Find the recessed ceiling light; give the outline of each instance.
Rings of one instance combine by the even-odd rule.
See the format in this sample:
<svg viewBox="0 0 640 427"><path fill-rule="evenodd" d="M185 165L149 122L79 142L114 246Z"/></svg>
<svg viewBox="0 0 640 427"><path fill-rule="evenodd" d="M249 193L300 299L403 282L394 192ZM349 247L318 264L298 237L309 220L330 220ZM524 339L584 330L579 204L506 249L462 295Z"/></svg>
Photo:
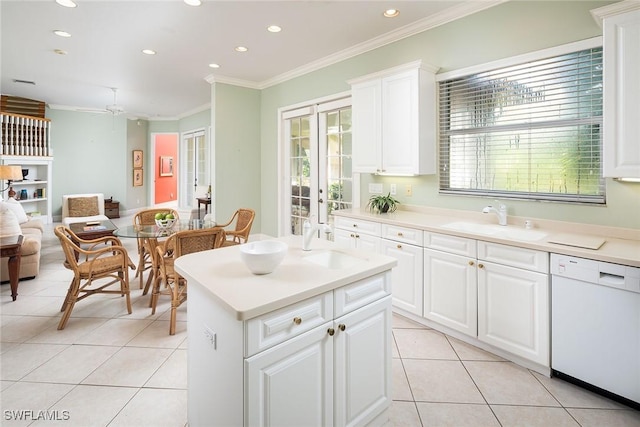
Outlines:
<svg viewBox="0 0 640 427"><path fill-rule="evenodd" d="M201 5L201 1L199 0L184 0L184 3L191 6L199 6Z"/></svg>
<svg viewBox="0 0 640 427"><path fill-rule="evenodd" d="M396 9L387 9L383 14L383 16L390 18L395 17L399 15L400 11Z"/></svg>
<svg viewBox="0 0 640 427"><path fill-rule="evenodd" d="M53 33L58 36L67 38L72 36L71 35L71 34L65 31L61 30L54 30Z"/></svg>
<svg viewBox="0 0 640 427"><path fill-rule="evenodd" d="M216 63L210 63L209 66L210 68L214 68L215 69L220 68L220 65Z"/></svg>
<svg viewBox="0 0 640 427"><path fill-rule="evenodd" d="M151 49L145 49L141 51L143 52L142 53L146 54L147 55L155 55L156 53L157 52Z"/></svg>
<svg viewBox="0 0 640 427"><path fill-rule="evenodd" d="M62 6L66 7L73 8L77 7L77 5L74 1L70 0L56 0L56 3Z"/></svg>
<svg viewBox="0 0 640 427"><path fill-rule="evenodd" d="M67 53L67 51L60 49L54 49L54 53L58 54L59 55L66 55Z"/></svg>
<svg viewBox="0 0 640 427"><path fill-rule="evenodd" d="M238 52L247 52L248 50L248 48L244 46L238 46L234 49Z"/></svg>
<svg viewBox="0 0 640 427"><path fill-rule="evenodd" d="M271 25L267 27L267 29L268 31L274 33L280 32L282 29L282 28L276 25Z"/></svg>

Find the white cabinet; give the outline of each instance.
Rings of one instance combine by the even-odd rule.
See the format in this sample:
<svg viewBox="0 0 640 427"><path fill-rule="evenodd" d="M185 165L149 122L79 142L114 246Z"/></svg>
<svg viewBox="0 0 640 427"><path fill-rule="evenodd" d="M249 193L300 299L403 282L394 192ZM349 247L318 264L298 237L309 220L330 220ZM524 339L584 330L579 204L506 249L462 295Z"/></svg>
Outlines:
<svg viewBox="0 0 640 427"><path fill-rule="evenodd" d="M246 360L245 364L247 388L247 418L245 426L274 426L331 425L333 414L332 408L333 396L333 351L334 341L328 337L327 330L333 325L329 322L283 344L270 349Z"/></svg>
<svg viewBox="0 0 640 427"><path fill-rule="evenodd" d="M478 339L494 346L545 366L549 366L550 344L548 253L492 243L478 242Z"/></svg>
<svg viewBox="0 0 640 427"><path fill-rule="evenodd" d="M434 233L425 233L424 268L424 317L447 327L474 337L495 347L544 366L549 366L549 346L550 336L549 313L549 262L548 253L529 249Z"/></svg>
<svg viewBox="0 0 640 427"><path fill-rule="evenodd" d="M353 172L404 175L433 174L436 170L436 109L435 74L438 69L422 65L420 60L412 63L355 79L349 82L352 86Z"/></svg>
<svg viewBox="0 0 640 427"><path fill-rule="evenodd" d="M333 292L249 321L246 326L263 325L255 330L265 330L264 325L280 325L285 317L292 328L304 325L309 319L318 320L323 310L312 309L329 296L334 298L332 314L335 318L245 359L246 405L245 425L253 426L312 425L356 426L368 424L387 408L391 400L391 302L389 294L389 279L387 275L378 275L346 286ZM253 334L248 334L250 349Z"/></svg>
<svg viewBox="0 0 640 427"><path fill-rule="evenodd" d="M381 224L374 222L342 217L335 217L334 242L343 248L364 250L379 253L380 251L380 242Z"/></svg>
<svg viewBox="0 0 640 427"><path fill-rule="evenodd" d="M474 240L453 236L443 235L432 233L425 233L424 268L424 317L448 327L474 337L477 335L477 286L476 245Z"/></svg>
<svg viewBox="0 0 640 427"><path fill-rule="evenodd" d="M394 306L419 316L423 316L423 237L423 232L419 230L382 224L381 253L394 258L399 262L392 272L392 300Z"/></svg>
<svg viewBox="0 0 640 427"><path fill-rule="evenodd" d="M604 42L603 46L604 56L604 107L603 142L604 152L603 173L604 177L623 178L640 178L640 107L640 81L638 77L640 73L640 4L636 1L624 1L592 11L595 16L602 20Z"/></svg>
<svg viewBox="0 0 640 427"><path fill-rule="evenodd" d="M26 169L28 173L25 180L12 182L11 186L15 192L26 213L34 217L39 217L44 223L52 223L52 205L51 201L52 191L52 165L53 159L49 157L17 156L2 156L2 164L7 165L19 165L22 169ZM3 195L8 195L8 192Z"/></svg>

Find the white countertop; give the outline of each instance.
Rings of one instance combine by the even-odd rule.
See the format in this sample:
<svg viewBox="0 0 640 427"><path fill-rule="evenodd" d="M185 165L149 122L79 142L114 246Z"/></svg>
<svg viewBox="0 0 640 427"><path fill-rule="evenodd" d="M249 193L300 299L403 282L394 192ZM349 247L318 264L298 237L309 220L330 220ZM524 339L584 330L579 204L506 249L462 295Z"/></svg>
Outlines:
<svg viewBox="0 0 640 427"><path fill-rule="evenodd" d="M480 224L497 224L497 219L495 215L460 211L428 208L421 211L407 210L399 210L390 214L373 214L364 209L341 210L333 212L333 215L379 222L385 224L393 225L452 235L520 247L581 257L631 266L640 267L640 230L600 226L544 220L534 220L535 226L534 230L546 233L546 236L538 240L519 240L515 238L507 239L489 235L467 231L454 230L443 226L457 221L472 222ZM596 250L558 244L548 242L559 236L576 240L589 239L603 237L605 242L600 248ZM523 229L524 218L510 217L508 227Z"/></svg>
<svg viewBox="0 0 640 427"><path fill-rule="evenodd" d="M205 288L240 320L246 320L340 287L393 268L398 263L395 259L387 256L344 249L327 240L313 239L310 252L302 251L302 236L291 236L277 239L290 245L284 261L272 273L265 275L253 275L240 259L240 246L228 247L186 255L177 259L174 267L189 283L196 282ZM350 267L339 269L330 269L305 260L305 256L328 249L349 254L362 260Z"/></svg>

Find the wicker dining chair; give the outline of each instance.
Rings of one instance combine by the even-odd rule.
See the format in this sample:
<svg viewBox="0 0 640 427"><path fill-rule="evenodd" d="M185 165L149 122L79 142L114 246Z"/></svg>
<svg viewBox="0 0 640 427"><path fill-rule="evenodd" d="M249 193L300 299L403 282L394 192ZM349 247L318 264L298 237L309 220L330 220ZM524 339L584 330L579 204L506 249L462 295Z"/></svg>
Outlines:
<svg viewBox="0 0 640 427"><path fill-rule="evenodd" d="M143 295L146 295L154 279L157 275L157 271L154 271L154 265L153 258L155 255L155 242L151 245L147 238L137 238L138 250L138 255L139 259L135 278L140 277L140 288L144 288ZM135 214L133 218L133 222L134 226L142 226L155 225L155 216L159 213L171 213L177 220L179 217L178 213L175 209L161 208L141 210ZM149 275L146 284L143 286L143 272L149 270Z"/></svg>
<svg viewBox="0 0 640 427"><path fill-rule="evenodd" d="M220 226L206 229L184 230L171 235L165 242L156 247L156 258L159 268L159 273L154 283L151 300L152 314L155 314L158 297L161 293L171 295L170 335L174 335L176 327L177 308L187 299L187 281L174 271L174 261L180 256L221 247L225 240L225 231Z"/></svg>
<svg viewBox="0 0 640 427"><path fill-rule="evenodd" d="M81 239L68 228L61 225L54 228L54 233L59 239L65 255L64 266L73 271L74 275L61 308L63 314L58 326L58 330L64 329L76 302L96 293L117 294L126 297L126 305L128 313L132 313L130 294L128 268L136 268L129 258L128 253L116 236L109 236L91 240ZM108 289L111 285L119 284L119 289Z"/></svg>
<svg viewBox="0 0 640 427"><path fill-rule="evenodd" d="M245 243L248 241L251 228L256 214L254 210L246 208L239 208L228 222L224 224L217 224L221 227L226 227L232 224L235 219L236 221L235 228L230 230L225 230L227 238L225 240L223 246L230 246Z"/></svg>

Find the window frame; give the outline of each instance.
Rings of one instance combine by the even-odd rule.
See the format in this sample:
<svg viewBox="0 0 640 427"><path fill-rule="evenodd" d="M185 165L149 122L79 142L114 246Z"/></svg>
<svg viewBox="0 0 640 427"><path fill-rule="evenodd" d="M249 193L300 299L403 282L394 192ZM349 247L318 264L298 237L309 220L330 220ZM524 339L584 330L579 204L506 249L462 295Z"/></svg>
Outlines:
<svg viewBox="0 0 640 427"><path fill-rule="evenodd" d="M438 169L440 174L438 182L439 194L448 195L484 197L558 202L595 204L606 204L606 190L605 179L602 175L603 159L602 121L600 124L600 157L599 162L601 194L591 195L552 193L519 191L458 188L451 188L446 185L449 181L449 175L443 175L443 157L449 148L443 146L439 134ZM584 50L602 47L602 36L588 39L498 60L436 75L436 83L440 85L440 82L467 77L480 73L517 66L528 63L568 54ZM438 108L442 107L440 96L440 90L438 90ZM440 133L441 121L438 117L438 132ZM532 127L536 127L535 123Z"/></svg>

